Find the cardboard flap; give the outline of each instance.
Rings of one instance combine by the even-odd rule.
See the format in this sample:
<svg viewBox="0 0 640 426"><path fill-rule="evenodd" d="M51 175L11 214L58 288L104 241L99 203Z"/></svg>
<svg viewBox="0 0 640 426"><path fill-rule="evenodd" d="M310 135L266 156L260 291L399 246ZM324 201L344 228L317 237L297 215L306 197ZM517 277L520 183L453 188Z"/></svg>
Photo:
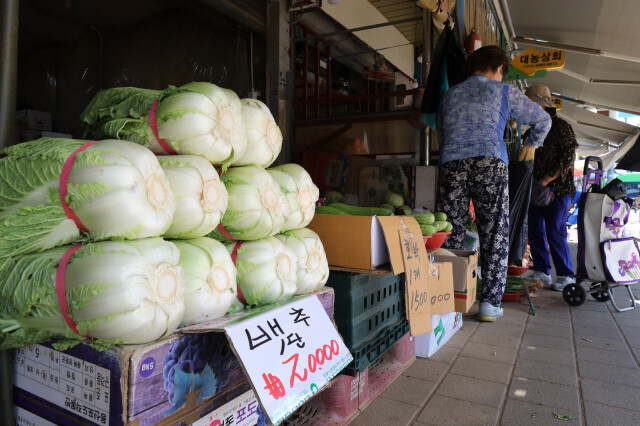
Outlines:
<svg viewBox="0 0 640 426"><path fill-rule="evenodd" d="M415 219L411 217L401 216L378 216L377 218L383 231L389 254L391 266L394 274L397 275L404 272L404 264L402 256L402 250L399 232L403 227L403 223L409 228L414 235L416 239L422 239L422 235L420 227Z"/></svg>
<svg viewBox="0 0 640 426"><path fill-rule="evenodd" d="M451 263L431 263L429 267L429 293L431 299L432 315L449 313L455 311L453 280L453 268Z"/></svg>

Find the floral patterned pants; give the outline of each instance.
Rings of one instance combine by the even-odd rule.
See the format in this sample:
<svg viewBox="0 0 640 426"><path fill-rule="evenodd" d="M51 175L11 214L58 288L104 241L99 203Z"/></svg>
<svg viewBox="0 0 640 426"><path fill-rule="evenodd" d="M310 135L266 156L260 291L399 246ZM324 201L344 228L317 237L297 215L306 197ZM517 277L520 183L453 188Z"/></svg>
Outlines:
<svg viewBox="0 0 640 426"><path fill-rule="evenodd" d="M443 247L451 249L464 249L464 241L467 225L470 199L473 201L480 239L480 262L483 286L483 290L480 298L480 302L487 302L499 308L506 283L509 245L509 207L508 166L500 159L492 157L476 157L448 162L439 167L439 193L438 210L446 213L453 228Z"/></svg>

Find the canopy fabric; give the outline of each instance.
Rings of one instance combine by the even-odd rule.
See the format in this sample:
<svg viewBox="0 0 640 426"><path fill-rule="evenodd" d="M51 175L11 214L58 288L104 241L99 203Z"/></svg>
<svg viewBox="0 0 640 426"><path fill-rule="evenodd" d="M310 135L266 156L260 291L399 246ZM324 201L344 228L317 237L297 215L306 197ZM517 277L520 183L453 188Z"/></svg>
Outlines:
<svg viewBox="0 0 640 426"><path fill-rule="evenodd" d="M601 145L603 141L609 142L615 146L618 146L635 134L638 128L624 122L609 117L605 115L599 114L577 106L566 101L561 110L558 111L558 115L569 123L572 127L580 144L579 153L583 154L600 156L610 151Z"/></svg>
<svg viewBox="0 0 640 426"><path fill-rule="evenodd" d="M549 86L552 91L573 98L619 110L640 113L640 84L625 85L603 84L589 83L576 78L576 74L593 79L638 81L640 76L638 72L640 57L640 28L637 23L640 12L640 1L619 0L593 1L586 3L582 0L566 0L562 1L548 0L537 1L525 0L505 0L515 35L550 42L601 50L610 53L626 55L637 61L608 58L607 57L566 51L565 69L570 75L562 71L549 71L545 77L529 81L529 84L539 83ZM519 44L518 48L528 48L523 44Z"/></svg>

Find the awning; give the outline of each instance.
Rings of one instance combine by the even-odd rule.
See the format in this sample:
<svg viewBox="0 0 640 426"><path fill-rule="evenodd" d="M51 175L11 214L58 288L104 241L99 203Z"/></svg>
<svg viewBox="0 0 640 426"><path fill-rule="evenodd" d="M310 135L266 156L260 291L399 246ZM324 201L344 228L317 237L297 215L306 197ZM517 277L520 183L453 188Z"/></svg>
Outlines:
<svg viewBox="0 0 640 426"><path fill-rule="evenodd" d="M506 3L514 33L509 35L598 50L600 53L596 55L567 51L565 70L548 72L546 77L528 81L532 84L538 83L547 85L554 92L610 109L640 113L640 27L637 20L640 15L640 1L620 0L609 0L605 2L585 2L581 0L568 0L560 1L502 0L501 3ZM631 84L609 84L589 83L589 79L626 81ZM518 48L528 48L523 44L519 44Z"/></svg>
<svg viewBox="0 0 640 426"><path fill-rule="evenodd" d="M581 146L585 148L600 148L604 141L609 142L614 148L618 146L628 139L638 131L637 127L609 117L605 115L596 113L567 102L565 102L561 110L558 111L558 115L570 123Z"/></svg>

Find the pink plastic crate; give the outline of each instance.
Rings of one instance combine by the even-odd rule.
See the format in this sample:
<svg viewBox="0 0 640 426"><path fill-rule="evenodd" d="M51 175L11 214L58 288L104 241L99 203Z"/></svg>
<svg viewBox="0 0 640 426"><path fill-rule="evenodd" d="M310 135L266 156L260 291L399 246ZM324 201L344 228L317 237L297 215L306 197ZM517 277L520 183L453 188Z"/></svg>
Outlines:
<svg viewBox="0 0 640 426"><path fill-rule="evenodd" d="M408 368L415 359L415 342L407 333L375 363L354 377L342 374L333 379L330 386L306 404L282 424L286 426L303 425L307 426L334 425L346 425L352 421L399 376Z"/></svg>

